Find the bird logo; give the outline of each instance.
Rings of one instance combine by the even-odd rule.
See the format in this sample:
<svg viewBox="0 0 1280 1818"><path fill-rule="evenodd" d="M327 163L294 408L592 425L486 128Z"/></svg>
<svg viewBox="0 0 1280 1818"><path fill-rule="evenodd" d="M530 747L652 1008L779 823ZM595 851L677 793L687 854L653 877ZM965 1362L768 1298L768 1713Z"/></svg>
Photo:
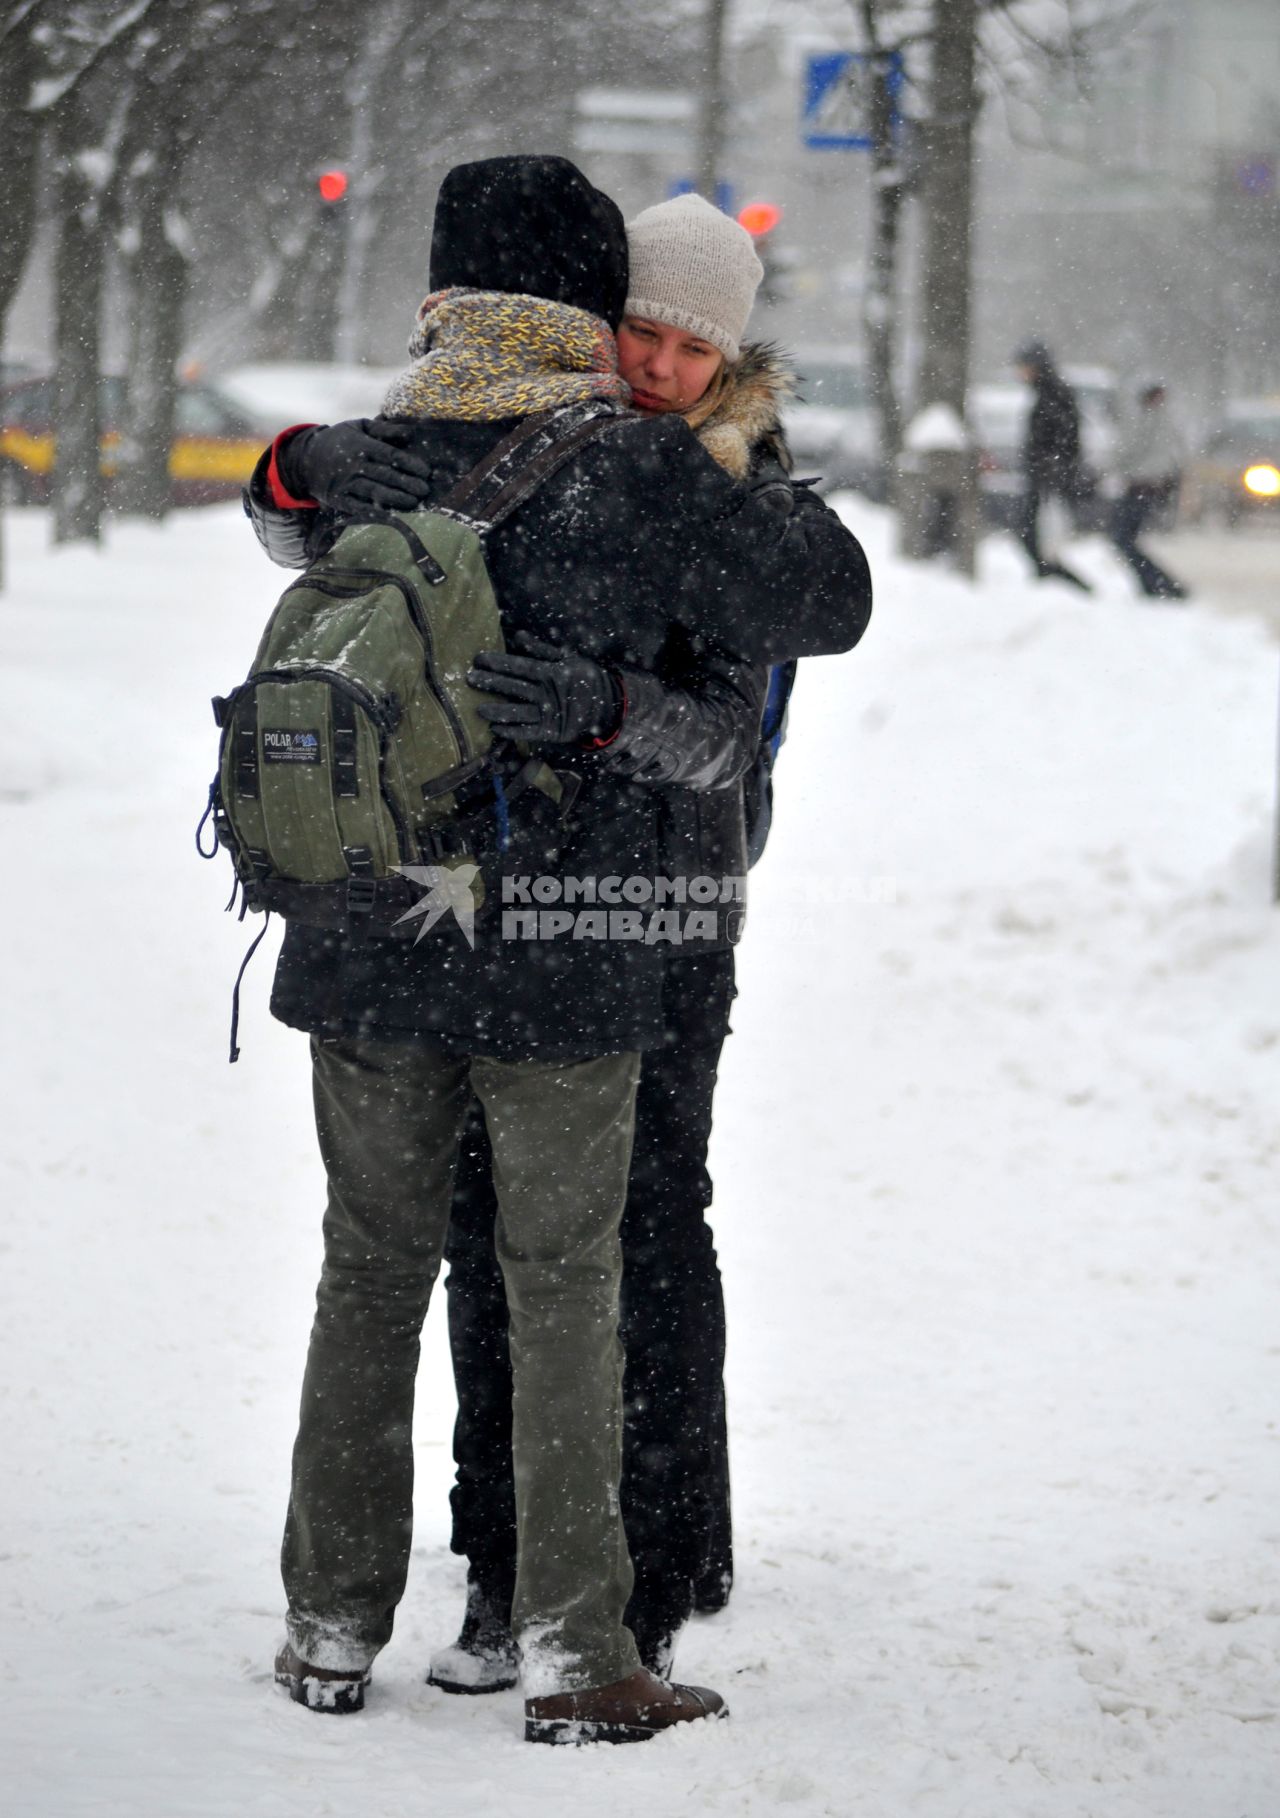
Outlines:
<svg viewBox="0 0 1280 1818"><path fill-rule="evenodd" d="M452 867L407 865L395 867L401 874L424 887L429 892L397 919L395 927L416 917L422 917L415 939L414 945L448 912L452 913L469 946L474 950L474 924L475 902L471 887L479 868L471 862Z"/></svg>

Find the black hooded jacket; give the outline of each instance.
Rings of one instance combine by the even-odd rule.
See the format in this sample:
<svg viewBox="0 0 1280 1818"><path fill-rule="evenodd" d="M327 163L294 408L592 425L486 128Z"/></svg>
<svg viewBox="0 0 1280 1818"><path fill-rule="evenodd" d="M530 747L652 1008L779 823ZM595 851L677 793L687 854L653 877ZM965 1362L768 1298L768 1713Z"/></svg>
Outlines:
<svg viewBox="0 0 1280 1818"><path fill-rule="evenodd" d="M1070 495L1078 486L1081 454L1079 409L1073 390L1055 369L1043 366L1036 374L1032 407L1028 419L1023 451L1023 465L1028 481L1035 487L1057 489Z"/></svg>

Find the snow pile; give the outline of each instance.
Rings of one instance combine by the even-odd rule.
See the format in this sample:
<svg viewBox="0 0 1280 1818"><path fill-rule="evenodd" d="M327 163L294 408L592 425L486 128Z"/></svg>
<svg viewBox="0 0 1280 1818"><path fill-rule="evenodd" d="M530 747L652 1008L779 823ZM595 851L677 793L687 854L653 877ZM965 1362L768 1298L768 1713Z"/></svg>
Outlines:
<svg viewBox="0 0 1280 1818"><path fill-rule="evenodd" d="M1268 904L1277 653L1253 624L1211 609L1141 607L1102 548L1083 552L1096 595L1027 584L1012 546L988 544L980 587L890 559L884 519L850 503L878 574L877 615L862 651L803 667L779 770L774 841L756 877L715 1135L716 1228L728 1281L738 1583L726 1614L691 1625L677 1667L728 1695L734 1721L632 1750L540 1751L522 1743L518 1695L451 1699L423 1685L427 1660L461 1619L463 1567L447 1553L450 1398L439 1305L430 1320L418 1408L418 1530L409 1594L362 1716L328 1724L295 1708L269 1682L282 1619L275 1561L319 1242L321 1180L310 1131L305 1043L266 1017L271 937L249 973L239 1067L224 1064L229 983L252 930L218 914L229 879L196 861L191 837L214 761L209 696L239 679L279 583L234 507L114 531L106 551L47 554L37 513L11 522L0 790L8 865L3 1296L5 1807L16 1817L449 1812L798 1814L803 1818L1273 1818L1280 1777L1275 1108L1280 1080L1280 915Z"/></svg>

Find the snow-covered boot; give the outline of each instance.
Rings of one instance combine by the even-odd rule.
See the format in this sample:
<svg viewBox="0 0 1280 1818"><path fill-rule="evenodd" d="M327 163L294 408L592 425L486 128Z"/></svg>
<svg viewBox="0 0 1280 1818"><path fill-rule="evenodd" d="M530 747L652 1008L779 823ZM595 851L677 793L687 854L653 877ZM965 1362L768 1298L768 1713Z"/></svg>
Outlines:
<svg viewBox="0 0 1280 1818"><path fill-rule="evenodd" d="M455 1644L435 1652L430 1659L427 1682L448 1693L469 1695L493 1693L515 1687L519 1676L519 1657L510 1626L510 1617L513 1588L505 1574L496 1578L471 1566L468 1573L467 1602L462 1626Z"/></svg>
<svg viewBox="0 0 1280 1818"><path fill-rule="evenodd" d="M733 1582L732 1569L721 1564L708 1568L700 1575L695 1584L695 1609L698 1614L714 1614L724 1609L728 1604Z"/></svg>
<svg viewBox="0 0 1280 1818"><path fill-rule="evenodd" d="M643 1666L656 1677L663 1680L669 1680L674 1662L677 1641L683 1624L677 1619L667 1617L647 1618L633 1611L628 1611L628 1619Z"/></svg>
<svg viewBox="0 0 1280 1818"><path fill-rule="evenodd" d="M369 1669L336 1670L314 1666L299 1657L287 1640L275 1656L274 1675L276 1683L287 1687L293 1701L317 1712L332 1714L351 1714L363 1708L365 1687L370 1681Z"/></svg>

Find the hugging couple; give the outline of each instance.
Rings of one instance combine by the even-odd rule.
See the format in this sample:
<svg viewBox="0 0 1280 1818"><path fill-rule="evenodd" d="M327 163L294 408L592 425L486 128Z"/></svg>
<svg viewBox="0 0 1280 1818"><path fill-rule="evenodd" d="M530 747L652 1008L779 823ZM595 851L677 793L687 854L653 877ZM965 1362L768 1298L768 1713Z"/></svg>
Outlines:
<svg viewBox="0 0 1280 1818"><path fill-rule="evenodd" d="M272 991L273 1014L310 1037L317 1133L328 1182L323 1265L302 1395L282 1556L288 1612L275 1678L310 1710L358 1711L405 1586L411 1543L413 1397L421 1328L442 1258L450 1259L450 1330L459 1397L453 1546L469 1558L467 1615L456 1645L434 1656L429 1677L447 1691L494 1691L522 1682L529 1741L622 1743L728 1714L718 1693L671 1681L675 1638L691 1611L724 1603L732 1578L723 1387L724 1309L707 1210L712 1093L731 1000L738 914L700 917L697 941L507 939L496 903L476 916L472 948L447 917L417 942L288 923ZM745 230L695 196L649 207L631 223L565 159L520 155L458 166L444 178L433 222L429 288L409 344L414 361L372 420L288 429L262 455L245 505L268 555L296 568L323 554L351 518L440 502L522 418L603 401L605 423L484 538L508 649L477 653L470 676L497 734L573 771L580 784L553 862L574 880L716 880L719 901L732 901L769 825L771 768L796 659L851 649L871 615L871 578L858 541L806 486L793 484L778 415L789 381L776 354L742 341L761 269Z"/></svg>

